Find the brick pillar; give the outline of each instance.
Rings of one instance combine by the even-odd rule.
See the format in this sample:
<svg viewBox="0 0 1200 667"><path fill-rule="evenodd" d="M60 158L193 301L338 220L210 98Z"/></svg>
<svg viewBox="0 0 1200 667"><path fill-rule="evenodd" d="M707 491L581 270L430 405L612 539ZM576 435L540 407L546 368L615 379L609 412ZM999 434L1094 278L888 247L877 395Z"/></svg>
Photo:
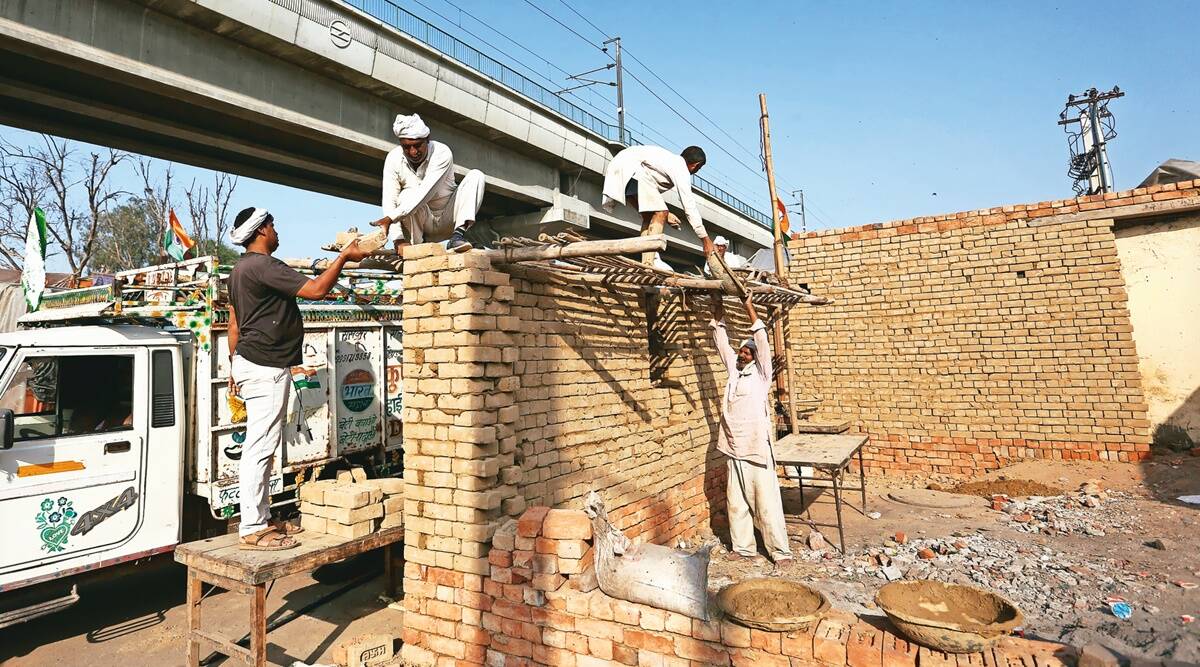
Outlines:
<svg viewBox="0 0 1200 667"><path fill-rule="evenodd" d="M492 599L483 592L483 582L490 572L488 554L493 534L509 512L524 509L513 501L518 480L500 472L514 465L516 442L514 427L519 411L514 398L519 379L512 372L518 353L508 332L517 329L516 318L509 314L513 293L507 274L491 270L490 261L480 252L448 255L438 243L408 247L404 254L404 460L406 487L405 522L405 620L403 658L413 665L483 664L490 637L482 625L482 614L491 608Z"/></svg>

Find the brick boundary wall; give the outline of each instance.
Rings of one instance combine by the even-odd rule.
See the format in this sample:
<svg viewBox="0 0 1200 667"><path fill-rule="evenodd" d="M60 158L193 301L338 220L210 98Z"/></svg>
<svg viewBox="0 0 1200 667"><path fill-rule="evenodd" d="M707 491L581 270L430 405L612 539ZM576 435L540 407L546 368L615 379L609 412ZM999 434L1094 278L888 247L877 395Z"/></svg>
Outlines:
<svg viewBox="0 0 1200 667"><path fill-rule="evenodd" d="M822 416L848 420L872 437L866 465L894 472L925 471L965 474L1036 458L1137 461L1149 456L1150 426L1112 227L1113 218L1200 206L1199 180L1074 199L1010 206L808 233L791 241L792 280L836 301L830 305L794 315L788 336L802 381L800 393L819 396Z"/></svg>
<svg viewBox="0 0 1200 667"><path fill-rule="evenodd" d="M1075 664L1076 650L1062 644L1007 638L988 651L957 656L918 646L895 634L883 619L862 619L836 609L804 631L770 632L750 629L720 617L704 621L644 605L611 598L598 589L591 566L593 554L591 525L583 511L531 507L517 520L510 521L496 532L489 558L491 569L478 594L480 629L467 632L460 646L432 640L450 620L426 616L405 618L402 658L414 666L485 664L490 667L642 665L649 667L705 667L715 665L764 667L948 667L1012 665L1058 667ZM421 585L432 595L454 583Z"/></svg>

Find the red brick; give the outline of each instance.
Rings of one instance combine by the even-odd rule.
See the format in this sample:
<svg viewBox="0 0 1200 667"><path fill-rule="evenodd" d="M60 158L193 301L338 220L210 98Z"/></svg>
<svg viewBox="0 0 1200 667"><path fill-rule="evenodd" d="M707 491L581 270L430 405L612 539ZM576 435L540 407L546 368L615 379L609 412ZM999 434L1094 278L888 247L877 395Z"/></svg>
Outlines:
<svg viewBox="0 0 1200 667"><path fill-rule="evenodd" d="M655 653L665 655L674 655L674 641L669 637L661 634L626 628L623 632L623 643L636 649L643 649Z"/></svg>
<svg viewBox="0 0 1200 667"><path fill-rule="evenodd" d="M826 618L820 621L814 634L813 651L813 658L820 662L838 667L842 667L846 664L847 656L846 643L849 633L849 627L839 620Z"/></svg>
<svg viewBox="0 0 1200 667"><path fill-rule="evenodd" d="M737 624L731 621L726 620L721 623L721 637L722 643L726 646L737 648L747 648L751 646L751 633L749 628Z"/></svg>
<svg viewBox="0 0 1200 667"><path fill-rule="evenodd" d="M613 660L620 664L629 665L638 665L638 653L636 649L625 645L615 644L613 647Z"/></svg>
<svg viewBox="0 0 1200 667"><path fill-rule="evenodd" d="M557 540L553 542L556 548L555 552L560 558L575 559L581 559L590 551L591 547L585 540L579 539L569 539L565 540Z"/></svg>
<svg viewBox="0 0 1200 667"><path fill-rule="evenodd" d="M919 647L915 644L908 642L897 635L886 631L883 636L883 667L916 667Z"/></svg>
<svg viewBox="0 0 1200 667"><path fill-rule="evenodd" d="M533 576L530 585L535 589L548 592L557 591L567 581L563 575L555 573L547 573L545 574L537 574Z"/></svg>
<svg viewBox="0 0 1200 667"><path fill-rule="evenodd" d="M532 647L532 658L537 664L553 667L575 667L576 663L576 657L574 653L561 648L550 647L542 645L534 644Z"/></svg>
<svg viewBox="0 0 1200 667"><path fill-rule="evenodd" d="M883 663L883 646L884 634L875 627L862 623L852 626L847 647L847 667L880 667Z"/></svg>
<svg viewBox="0 0 1200 667"><path fill-rule="evenodd" d="M751 629L751 647L763 651L774 654L781 654L781 634L777 632L762 631L755 629Z"/></svg>
<svg viewBox="0 0 1200 667"><path fill-rule="evenodd" d="M687 637L675 637L674 642L674 654L682 658L701 662L706 665L730 665L729 654L718 645L700 641Z"/></svg>
<svg viewBox="0 0 1200 667"><path fill-rule="evenodd" d="M589 618L577 618L575 623L577 632L587 636L607 639L618 642L622 641L624 635L622 626L609 621L598 620Z"/></svg>
<svg viewBox="0 0 1200 667"><path fill-rule="evenodd" d="M919 650L917 663L922 667L957 667L957 662L955 655L932 649L922 646Z"/></svg>
<svg viewBox="0 0 1200 667"><path fill-rule="evenodd" d="M528 508L518 521L517 532L518 536L530 538L538 537L541 534L543 522L551 508L539 506Z"/></svg>
<svg viewBox="0 0 1200 667"><path fill-rule="evenodd" d="M504 654L521 657L532 657L532 646L531 642L520 638L502 634L496 634L492 636L490 647Z"/></svg>
<svg viewBox="0 0 1200 667"><path fill-rule="evenodd" d="M534 546L534 551L538 554L556 554L558 549L559 541L544 537L539 537L535 539Z"/></svg>
<svg viewBox="0 0 1200 667"><path fill-rule="evenodd" d="M470 644L485 645L490 644L490 633L482 627L471 626L463 624L459 626L458 633L458 639Z"/></svg>
<svg viewBox="0 0 1200 667"><path fill-rule="evenodd" d="M509 568L512 564L512 553L509 551L504 551L493 549L489 552L488 557L489 563L495 567L504 568Z"/></svg>
<svg viewBox="0 0 1200 667"><path fill-rule="evenodd" d="M758 650L741 648L729 650L733 667L789 667L792 661L786 656L771 654Z"/></svg>
<svg viewBox="0 0 1200 667"><path fill-rule="evenodd" d="M557 539L591 539L592 535L591 521L582 510L572 510L554 509L545 514L542 526L542 534L547 537Z"/></svg>
<svg viewBox="0 0 1200 667"><path fill-rule="evenodd" d="M551 554L535 554L532 561L532 569L535 574L554 574L559 572L558 565L558 556Z"/></svg>
<svg viewBox="0 0 1200 667"><path fill-rule="evenodd" d="M612 660L613 656L613 644L612 640L598 637L589 637L588 643L589 647L589 655L606 660Z"/></svg>

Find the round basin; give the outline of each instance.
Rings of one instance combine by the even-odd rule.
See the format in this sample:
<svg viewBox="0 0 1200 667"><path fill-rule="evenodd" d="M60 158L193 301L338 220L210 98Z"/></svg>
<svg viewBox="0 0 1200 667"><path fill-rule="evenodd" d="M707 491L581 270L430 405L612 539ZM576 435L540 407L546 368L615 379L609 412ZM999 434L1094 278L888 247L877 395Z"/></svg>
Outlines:
<svg viewBox="0 0 1200 667"><path fill-rule="evenodd" d="M805 630L811 624L819 620L830 609L830 603L823 593L797 582L775 578L755 578L732 584L722 589L717 596L717 603L726 616L745 626L760 630L775 631Z"/></svg>
<svg viewBox="0 0 1200 667"><path fill-rule="evenodd" d="M924 580L893 582L882 587L876 595L876 602L900 632L916 643L948 653L969 653L982 651L1024 623L1023 615L1011 602L991 592L973 587Z"/></svg>

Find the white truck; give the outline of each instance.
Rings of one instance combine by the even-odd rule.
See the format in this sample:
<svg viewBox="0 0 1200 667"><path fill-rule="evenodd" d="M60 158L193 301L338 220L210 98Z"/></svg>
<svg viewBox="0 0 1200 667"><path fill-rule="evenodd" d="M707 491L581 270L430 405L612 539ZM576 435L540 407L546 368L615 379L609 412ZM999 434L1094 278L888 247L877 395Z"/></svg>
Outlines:
<svg viewBox="0 0 1200 667"><path fill-rule="evenodd" d="M117 274L112 285L45 294L41 307L21 318L22 330L0 335L0 523L8 531L0 556L0 628L61 609L77 600L76 575L170 551L179 543L218 533L237 512L237 470L245 424L233 423L227 400L226 277L213 257L201 258ZM297 484L320 473L313 469L342 459L367 464L384 474L399 474L401 463L401 294L376 273L347 272L338 292L325 301L300 304L305 324L303 365L293 368L294 387L284 445L276 455L271 487L275 503L293 502Z"/></svg>

